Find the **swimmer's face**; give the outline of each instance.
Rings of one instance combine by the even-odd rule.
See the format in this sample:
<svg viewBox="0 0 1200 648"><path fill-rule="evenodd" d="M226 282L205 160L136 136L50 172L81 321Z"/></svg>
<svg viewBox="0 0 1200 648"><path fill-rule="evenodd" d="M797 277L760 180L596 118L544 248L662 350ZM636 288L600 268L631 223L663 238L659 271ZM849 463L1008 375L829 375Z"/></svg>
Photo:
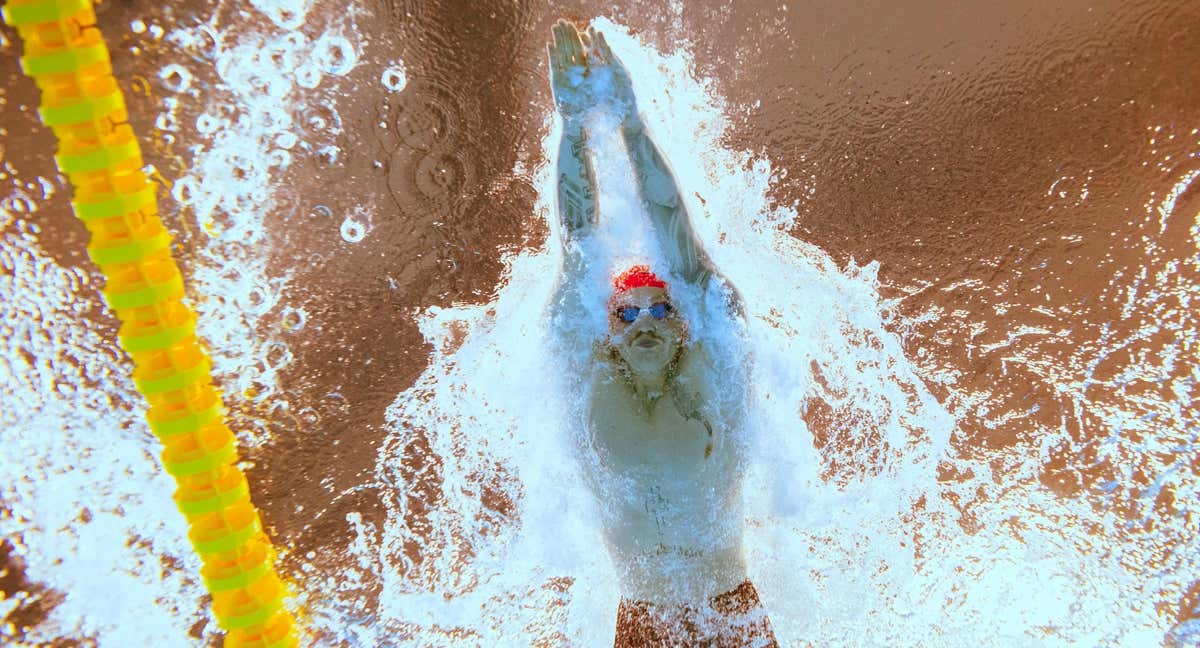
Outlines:
<svg viewBox="0 0 1200 648"><path fill-rule="evenodd" d="M649 286L630 289L616 294L611 298L609 318L610 342L623 359L636 373L656 373L666 368L683 342L685 331L685 324L673 304L667 291L662 288ZM654 317L655 311L666 314L659 320ZM633 322L625 321L633 317Z"/></svg>

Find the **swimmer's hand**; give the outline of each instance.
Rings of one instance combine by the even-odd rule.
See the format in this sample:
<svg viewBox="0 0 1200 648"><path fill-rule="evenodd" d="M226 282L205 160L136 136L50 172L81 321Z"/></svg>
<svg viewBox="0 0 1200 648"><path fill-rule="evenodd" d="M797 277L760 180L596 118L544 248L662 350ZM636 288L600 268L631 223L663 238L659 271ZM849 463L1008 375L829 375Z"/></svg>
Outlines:
<svg viewBox="0 0 1200 648"><path fill-rule="evenodd" d="M595 75L597 85L602 85L611 98L613 106L619 111L623 121L638 118L636 99L628 70L610 49L602 32L589 28L588 32L591 45L591 56L588 62Z"/></svg>
<svg viewBox="0 0 1200 648"><path fill-rule="evenodd" d="M560 21L552 27L553 42L547 46L551 72L552 90L557 109L565 121L577 120L593 104L585 91L585 80L589 72L587 65L587 49L576 27L568 22Z"/></svg>
<svg viewBox="0 0 1200 648"><path fill-rule="evenodd" d="M582 35L572 23L560 21L552 28L553 42L548 47L553 93L557 108L565 121L578 121L588 109L603 108L616 112L622 121L637 116L636 102L628 72L612 52L601 33L591 29Z"/></svg>

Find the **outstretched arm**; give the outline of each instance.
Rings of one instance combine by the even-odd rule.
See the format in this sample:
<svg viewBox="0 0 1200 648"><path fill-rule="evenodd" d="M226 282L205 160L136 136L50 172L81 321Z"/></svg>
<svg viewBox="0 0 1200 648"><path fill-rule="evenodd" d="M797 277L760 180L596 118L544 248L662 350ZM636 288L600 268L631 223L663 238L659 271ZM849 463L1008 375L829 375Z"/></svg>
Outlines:
<svg viewBox="0 0 1200 648"><path fill-rule="evenodd" d="M702 286L716 272L692 226L691 218L683 201L674 175L665 159L649 135L639 115L633 115L622 125L622 131L635 171L642 199L646 205L656 234L673 270L689 282Z"/></svg>
<svg viewBox="0 0 1200 648"><path fill-rule="evenodd" d="M558 210L567 234L568 238L594 224L597 211L595 177L590 154L587 145L587 136L581 124L564 120L563 131L559 147L557 166L558 180L557 187Z"/></svg>
<svg viewBox="0 0 1200 648"><path fill-rule="evenodd" d="M548 46L552 86L555 102L563 120L563 129L558 152L557 169L557 206L565 231L567 240L594 224L597 212L595 176L582 117L590 102L583 87L585 78L588 74L586 52L589 44L570 23L559 22L552 29L553 43Z"/></svg>
<svg viewBox="0 0 1200 648"><path fill-rule="evenodd" d="M594 33L591 40L593 56L611 75L611 85L625 116L621 128L634 168L640 194L648 209L655 233L674 271L688 282L703 286L715 271L693 229L691 220L672 171L648 133L637 110L636 101L628 72L611 50L602 33Z"/></svg>

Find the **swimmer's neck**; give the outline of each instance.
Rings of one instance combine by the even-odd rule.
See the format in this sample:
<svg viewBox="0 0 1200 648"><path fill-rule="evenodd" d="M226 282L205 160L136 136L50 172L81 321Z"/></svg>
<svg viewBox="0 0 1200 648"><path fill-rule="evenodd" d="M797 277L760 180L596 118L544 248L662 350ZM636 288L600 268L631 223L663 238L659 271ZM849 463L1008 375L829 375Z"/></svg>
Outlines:
<svg viewBox="0 0 1200 648"><path fill-rule="evenodd" d="M623 362L617 361L616 369L635 401L644 413L649 414L653 409L658 400L667 393L675 379L674 373L669 366L654 372L638 372Z"/></svg>

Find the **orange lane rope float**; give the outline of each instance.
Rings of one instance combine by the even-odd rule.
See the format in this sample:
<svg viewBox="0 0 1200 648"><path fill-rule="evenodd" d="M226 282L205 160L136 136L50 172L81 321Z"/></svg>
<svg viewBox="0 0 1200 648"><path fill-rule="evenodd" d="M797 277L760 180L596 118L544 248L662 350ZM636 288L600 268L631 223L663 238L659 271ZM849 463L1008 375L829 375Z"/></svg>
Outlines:
<svg viewBox="0 0 1200 648"><path fill-rule="evenodd" d="M235 439L224 421L223 403L211 380L211 362L195 334L196 314L184 302L184 280L169 250L172 239L158 215L155 188L144 173L140 147L129 123L123 95L113 76L109 52L97 26L92 0L10 0L3 10L6 22L17 29L24 44L23 69L41 89L40 119L55 133L60 146L55 160L74 188L73 208L92 234L88 253L107 279L105 298L122 323L118 340L134 361L133 381L150 405L147 417L151 431L161 440L163 465L179 485L173 498L189 524L189 539L202 560L202 582L212 595L214 616L226 633L226 647L286 648L299 644L294 620L282 602L287 589L274 569L275 551L264 533L243 472L237 469Z"/></svg>

